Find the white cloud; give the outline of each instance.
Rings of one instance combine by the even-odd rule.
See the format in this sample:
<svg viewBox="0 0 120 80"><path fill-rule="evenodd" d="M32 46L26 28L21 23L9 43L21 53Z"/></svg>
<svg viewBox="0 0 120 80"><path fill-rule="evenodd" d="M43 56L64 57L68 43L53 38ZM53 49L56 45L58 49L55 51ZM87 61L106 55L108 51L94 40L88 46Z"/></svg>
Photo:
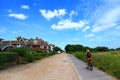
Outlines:
<svg viewBox="0 0 120 80"><path fill-rule="evenodd" d="M73 29L78 30L80 28L84 27L87 23L87 21L84 21L74 22L68 19L60 21L59 21L57 25L55 24L54 24L50 27L53 29L59 30L66 29Z"/></svg>
<svg viewBox="0 0 120 80"><path fill-rule="evenodd" d="M103 25L105 24L101 25L97 25L97 24L93 26L92 32L97 32L105 30L116 26L116 24L114 23L109 23L111 24L107 24Z"/></svg>
<svg viewBox="0 0 120 80"><path fill-rule="evenodd" d="M96 22L100 24L105 24L114 23L118 21L119 19L120 21L120 6L116 6L118 7L108 9L104 14L103 12L103 16Z"/></svg>
<svg viewBox="0 0 120 80"><path fill-rule="evenodd" d="M19 30L21 31L12 31L13 34L22 33L24 31Z"/></svg>
<svg viewBox="0 0 120 80"><path fill-rule="evenodd" d="M95 25L93 25L92 33L93 32L98 32L109 29L116 26L118 23L120 19L120 6L115 3L114 6L109 4L111 4L111 1L110 3L105 5L105 6L100 9L99 8L97 12L96 10L96 15L93 16L98 18L95 18Z"/></svg>
<svg viewBox="0 0 120 80"><path fill-rule="evenodd" d="M39 10L43 17L47 19L48 20L53 19L51 18L63 16L66 14L66 10L65 9L61 9L57 10L56 9L53 11L43 9L42 11L41 9Z"/></svg>
<svg viewBox="0 0 120 80"><path fill-rule="evenodd" d="M73 18L73 15L77 15L78 13L77 12L72 10L69 15L71 20L72 16Z"/></svg>
<svg viewBox="0 0 120 80"><path fill-rule="evenodd" d="M21 8L24 9L29 9L31 8L27 5L22 5Z"/></svg>
<svg viewBox="0 0 120 80"><path fill-rule="evenodd" d="M88 34L84 36L88 37L92 37L96 35L93 34Z"/></svg>
<svg viewBox="0 0 120 80"><path fill-rule="evenodd" d="M90 26L86 26L82 31L84 32L89 29L90 29Z"/></svg>
<svg viewBox="0 0 120 80"><path fill-rule="evenodd" d="M12 17L19 19L24 20L28 17L23 14L18 14L12 13L7 16Z"/></svg>
<svg viewBox="0 0 120 80"><path fill-rule="evenodd" d="M1 28L0 31L0 33L4 33L7 29L5 28Z"/></svg>

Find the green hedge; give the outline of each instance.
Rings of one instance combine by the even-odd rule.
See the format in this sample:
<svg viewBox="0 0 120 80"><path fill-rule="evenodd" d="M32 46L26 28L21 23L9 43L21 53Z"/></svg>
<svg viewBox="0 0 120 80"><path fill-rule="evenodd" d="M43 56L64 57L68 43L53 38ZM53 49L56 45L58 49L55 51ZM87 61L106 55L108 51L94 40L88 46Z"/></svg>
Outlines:
<svg viewBox="0 0 120 80"><path fill-rule="evenodd" d="M43 58L50 56L54 54L54 52L50 51L52 52L44 52L40 50L29 50L25 48L15 48L6 52L0 52L0 68L3 68L5 63L14 61L18 64L25 63L27 63L42 59Z"/></svg>
<svg viewBox="0 0 120 80"><path fill-rule="evenodd" d="M0 52L0 67L3 67L5 63L9 62L16 61L18 57L18 53L12 52Z"/></svg>
<svg viewBox="0 0 120 80"><path fill-rule="evenodd" d="M10 50L10 52L14 52L18 53L19 56L24 57L25 57L25 55L30 51L26 48L21 47L19 48L15 48Z"/></svg>

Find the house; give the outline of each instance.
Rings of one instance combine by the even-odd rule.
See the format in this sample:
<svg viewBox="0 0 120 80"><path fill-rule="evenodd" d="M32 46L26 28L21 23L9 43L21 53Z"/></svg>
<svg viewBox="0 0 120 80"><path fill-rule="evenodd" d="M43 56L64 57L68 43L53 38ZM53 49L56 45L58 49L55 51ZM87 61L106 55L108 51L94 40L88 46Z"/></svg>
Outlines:
<svg viewBox="0 0 120 80"><path fill-rule="evenodd" d="M7 49L8 48L15 47L18 42L16 40L14 41L15 40L9 41L3 41L5 40L0 38L0 49L1 51Z"/></svg>
<svg viewBox="0 0 120 80"><path fill-rule="evenodd" d="M50 44L47 42L43 40L38 38L37 36L36 39L30 38L32 39L27 39L20 36L19 35L16 39L18 40L3 41L2 37L1 39L0 37L0 50L4 50L8 48L9 48L13 47L11 48L16 47L24 47L30 49L40 50L48 52L51 51L54 46L54 44Z"/></svg>

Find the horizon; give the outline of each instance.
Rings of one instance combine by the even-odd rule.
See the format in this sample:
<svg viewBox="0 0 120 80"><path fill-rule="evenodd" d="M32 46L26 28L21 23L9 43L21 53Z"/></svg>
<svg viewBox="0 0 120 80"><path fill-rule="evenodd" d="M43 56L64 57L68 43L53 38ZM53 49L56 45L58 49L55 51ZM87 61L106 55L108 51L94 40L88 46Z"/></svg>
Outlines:
<svg viewBox="0 0 120 80"><path fill-rule="evenodd" d="M52 1L48 0L11 0L13 1L7 0L0 0L0 23L1 21L0 28L0 38L2 38L5 40L11 40L16 39L17 36L19 36L27 38L36 38L36 37L40 38L49 43L50 43L54 44L62 49L68 44L79 44L93 48L97 47L98 46L104 46L106 47L115 49L120 47L120 34L120 0L100 0L98 1L94 0L88 1L90 0L75 0L77 1L69 0L60 0L62 1L56 0Z"/></svg>

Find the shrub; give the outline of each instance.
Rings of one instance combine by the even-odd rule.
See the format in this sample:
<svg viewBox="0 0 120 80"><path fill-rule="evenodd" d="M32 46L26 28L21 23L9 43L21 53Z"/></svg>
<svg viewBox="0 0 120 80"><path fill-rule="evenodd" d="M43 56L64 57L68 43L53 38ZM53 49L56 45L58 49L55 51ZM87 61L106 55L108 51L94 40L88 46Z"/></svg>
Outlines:
<svg viewBox="0 0 120 80"><path fill-rule="evenodd" d="M55 52L51 51L47 53L48 56L52 56L54 53Z"/></svg>
<svg viewBox="0 0 120 80"><path fill-rule="evenodd" d="M19 48L15 48L10 50L11 52L15 52L18 53L19 56L24 57L29 50L25 48L21 47Z"/></svg>
<svg viewBox="0 0 120 80"><path fill-rule="evenodd" d="M33 62L34 60L34 55L29 53L26 53L25 58L24 56L25 61L29 62Z"/></svg>
<svg viewBox="0 0 120 80"><path fill-rule="evenodd" d="M0 67L3 67L5 63L9 62L16 61L18 57L18 53L12 52L1 52L0 55Z"/></svg>

